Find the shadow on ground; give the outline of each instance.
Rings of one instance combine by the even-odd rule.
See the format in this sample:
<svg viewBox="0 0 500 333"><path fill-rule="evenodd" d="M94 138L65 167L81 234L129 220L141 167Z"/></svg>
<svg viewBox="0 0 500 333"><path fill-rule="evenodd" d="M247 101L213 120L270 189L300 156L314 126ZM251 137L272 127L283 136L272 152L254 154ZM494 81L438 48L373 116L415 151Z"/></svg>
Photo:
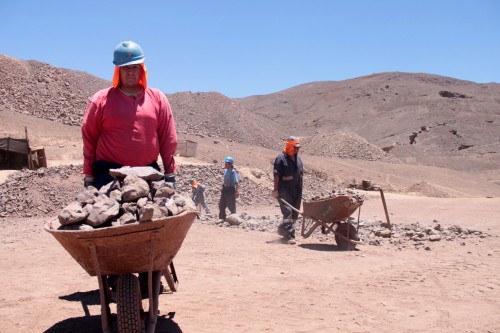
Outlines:
<svg viewBox="0 0 500 333"><path fill-rule="evenodd" d="M85 316L66 319L57 323L45 331L45 333L79 333L102 332L101 315L90 315L88 306L100 305L100 299L99 290L94 290L83 292L77 292L60 297L60 299L75 302L81 302ZM175 312L170 312L165 315L158 315L156 328L155 332L162 333L182 333L182 331L178 325L174 320ZM117 332L116 314L112 314L111 317L113 328L113 332Z"/></svg>
<svg viewBox="0 0 500 333"><path fill-rule="evenodd" d="M75 317L66 319L57 323L45 331L43 333L93 333L102 332L101 320L100 316L95 315L93 316ZM160 333L183 333L178 324L173 321L174 313L168 313L167 315L163 315L158 316L156 328L155 332ZM113 317L113 332L118 332L116 321L116 317Z"/></svg>

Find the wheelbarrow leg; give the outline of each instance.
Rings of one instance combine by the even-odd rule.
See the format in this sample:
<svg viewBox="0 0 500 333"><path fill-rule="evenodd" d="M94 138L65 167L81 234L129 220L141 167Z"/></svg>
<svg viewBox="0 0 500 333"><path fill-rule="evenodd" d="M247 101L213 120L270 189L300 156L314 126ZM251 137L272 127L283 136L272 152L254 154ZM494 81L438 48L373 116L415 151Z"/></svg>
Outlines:
<svg viewBox="0 0 500 333"><path fill-rule="evenodd" d="M101 309L101 320L103 333L112 333L111 316L111 312L109 307L110 295L109 288L107 282L107 277L102 275L100 269L98 262L95 244L89 241L88 244L90 248L97 277L99 286L100 297Z"/></svg>
<svg viewBox="0 0 500 333"><path fill-rule="evenodd" d="M110 295L109 288L107 282L107 275L102 275L97 276L99 287L101 307L101 321L102 325L103 333L112 333L111 317L111 313L109 305L110 299Z"/></svg>
<svg viewBox="0 0 500 333"><path fill-rule="evenodd" d="M158 312L159 304L159 299L162 271L154 271L149 281L152 285L149 286L149 300L150 300L148 321L146 327L146 333L154 333L156 328Z"/></svg>
<svg viewBox="0 0 500 333"><path fill-rule="evenodd" d="M172 292L176 292L178 290L178 286L179 282L176 273L175 268L173 263L172 261L168 267L163 271L163 274L169 287L169 288Z"/></svg>

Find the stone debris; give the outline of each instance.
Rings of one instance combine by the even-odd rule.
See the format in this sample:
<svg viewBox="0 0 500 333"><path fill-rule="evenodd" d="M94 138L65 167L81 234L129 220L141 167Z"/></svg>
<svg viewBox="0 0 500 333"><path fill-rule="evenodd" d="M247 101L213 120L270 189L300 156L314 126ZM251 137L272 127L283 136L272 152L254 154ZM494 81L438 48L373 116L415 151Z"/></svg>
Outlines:
<svg viewBox="0 0 500 333"><path fill-rule="evenodd" d="M73 222L66 225L67 230L87 230L93 226L82 222L86 217L78 222L74 222L82 217L77 214L86 214L85 206L89 213L99 195L97 190L89 188L83 190L83 182L80 173L82 165L63 165L57 167L43 168L36 170L21 170L10 175L4 183L0 185L0 221L8 221L9 218L52 217L59 214L68 214L64 209L75 201L80 204L81 212L76 207L75 216L64 217ZM138 216L141 212L144 220L151 211L146 205L150 200L150 193L154 193L155 200L165 201L159 206L153 205L153 217L168 214L177 215L184 209L183 205L190 201L191 189L187 181L190 177L196 177L206 185L207 202L212 212L216 213L223 173L221 167L215 160L213 165L179 165L176 172L176 190L160 182L154 181L148 182L150 189L148 196L135 201L126 202L123 198L122 188L123 182L117 181L104 186L100 192L106 193L109 198L119 202L120 215L109 219L104 225L122 225L139 221ZM492 236L479 230L474 230L455 225L444 227L437 220L432 221L432 226L392 224L392 229L382 232L390 227L382 221L362 220L359 229L359 236L367 246L390 246L396 249L422 249L427 246L431 248L440 243L454 241L465 245L465 241L479 240ZM240 181L240 196L237 201L237 220L229 221L219 221L216 214L208 215L202 214L194 222L229 228L236 228L252 231L275 233L282 219L278 203L271 195L271 189L242 174ZM354 201L365 201L364 195L353 189L338 188L318 173L306 171L305 176L304 201L319 200L340 195L346 195ZM332 234L324 235L318 227L307 241L334 242ZM269 207L270 214L252 214L251 207ZM260 172L259 179L272 179L270 173ZM349 221L357 227L357 219L349 217ZM115 177L124 179L128 174L122 175L116 172ZM390 232L390 237L377 236L376 233L382 234ZM300 230L301 216L295 227ZM59 227L60 223L57 218L54 223ZM357 216L357 210L353 215Z"/></svg>
<svg viewBox="0 0 500 333"><path fill-rule="evenodd" d="M365 200L365 196L361 193L356 192L350 189L337 188L333 188L331 192L321 196L318 195L308 198L307 202L308 201L313 201L324 200L340 196L344 196L348 197L351 201L353 204L360 203L362 204Z"/></svg>
<svg viewBox="0 0 500 333"><path fill-rule="evenodd" d="M417 249L422 248L432 251L431 244L444 240L449 241L461 241L465 239L482 239L487 237L491 237L491 235L478 230L467 229L456 225L452 225L445 228L438 223L433 226L425 226L415 223L408 225L401 225L393 224L389 230L386 222L378 221L359 227L359 235L367 244L377 246L392 245L400 249L413 247Z"/></svg>
<svg viewBox="0 0 500 333"><path fill-rule="evenodd" d="M75 201L70 203L59 212L58 219L60 226L56 226L54 221L51 222L51 227L63 230L88 230L92 228L97 228L147 222L164 217L177 215L185 211L196 211L195 206L191 199L176 193L174 189L170 188L168 183L161 179L162 174L150 167L141 167L139 171L129 167L114 169L109 173L116 179L98 190L94 187L90 186L78 194Z"/></svg>

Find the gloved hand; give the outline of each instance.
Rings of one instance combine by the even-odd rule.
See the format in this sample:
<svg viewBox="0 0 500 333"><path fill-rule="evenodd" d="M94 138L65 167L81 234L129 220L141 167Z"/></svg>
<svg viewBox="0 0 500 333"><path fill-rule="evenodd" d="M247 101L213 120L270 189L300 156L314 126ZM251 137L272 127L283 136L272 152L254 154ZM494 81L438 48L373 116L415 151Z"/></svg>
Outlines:
<svg viewBox="0 0 500 333"><path fill-rule="evenodd" d="M278 199L279 195L279 194L278 190L273 190L272 192L272 196L274 199Z"/></svg>
<svg viewBox="0 0 500 333"><path fill-rule="evenodd" d="M87 188L88 186L92 186L95 180L95 177L89 175L85 175L83 180L84 182L84 187Z"/></svg>
<svg viewBox="0 0 500 333"><path fill-rule="evenodd" d="M169 174L165 174L165 182L170 183L172 184L172 188L175 189L176 189L176 187L175 174L171 173Z"/></svg>

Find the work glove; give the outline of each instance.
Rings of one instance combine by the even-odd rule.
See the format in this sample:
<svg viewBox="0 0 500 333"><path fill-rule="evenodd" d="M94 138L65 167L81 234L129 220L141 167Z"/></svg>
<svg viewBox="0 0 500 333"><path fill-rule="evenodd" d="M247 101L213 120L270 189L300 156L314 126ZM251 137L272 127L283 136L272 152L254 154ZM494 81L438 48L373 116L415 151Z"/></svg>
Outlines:
<svg viewBox="0 0 500 333"><path fill-rule="evenodd" d="M87 188L88 186L92 186L95 180L95 177L89 175L85 175L83 180L84 182L84 187Z"/></svg>
<svg viewBox="0 0 500 333"><path fill-rule="evenodd" d="M176 189L176 187L175 174L171 173L169 174L165 174L165 182L167 183L171 183L173 189Z"/></svg>
<svg viewBox="0 0 500 333"><path fill-rule="evenodd" d="M279 194L278 190L273 190L272 192L272 196L274 199L278 199L279 195Z"/></svg>

